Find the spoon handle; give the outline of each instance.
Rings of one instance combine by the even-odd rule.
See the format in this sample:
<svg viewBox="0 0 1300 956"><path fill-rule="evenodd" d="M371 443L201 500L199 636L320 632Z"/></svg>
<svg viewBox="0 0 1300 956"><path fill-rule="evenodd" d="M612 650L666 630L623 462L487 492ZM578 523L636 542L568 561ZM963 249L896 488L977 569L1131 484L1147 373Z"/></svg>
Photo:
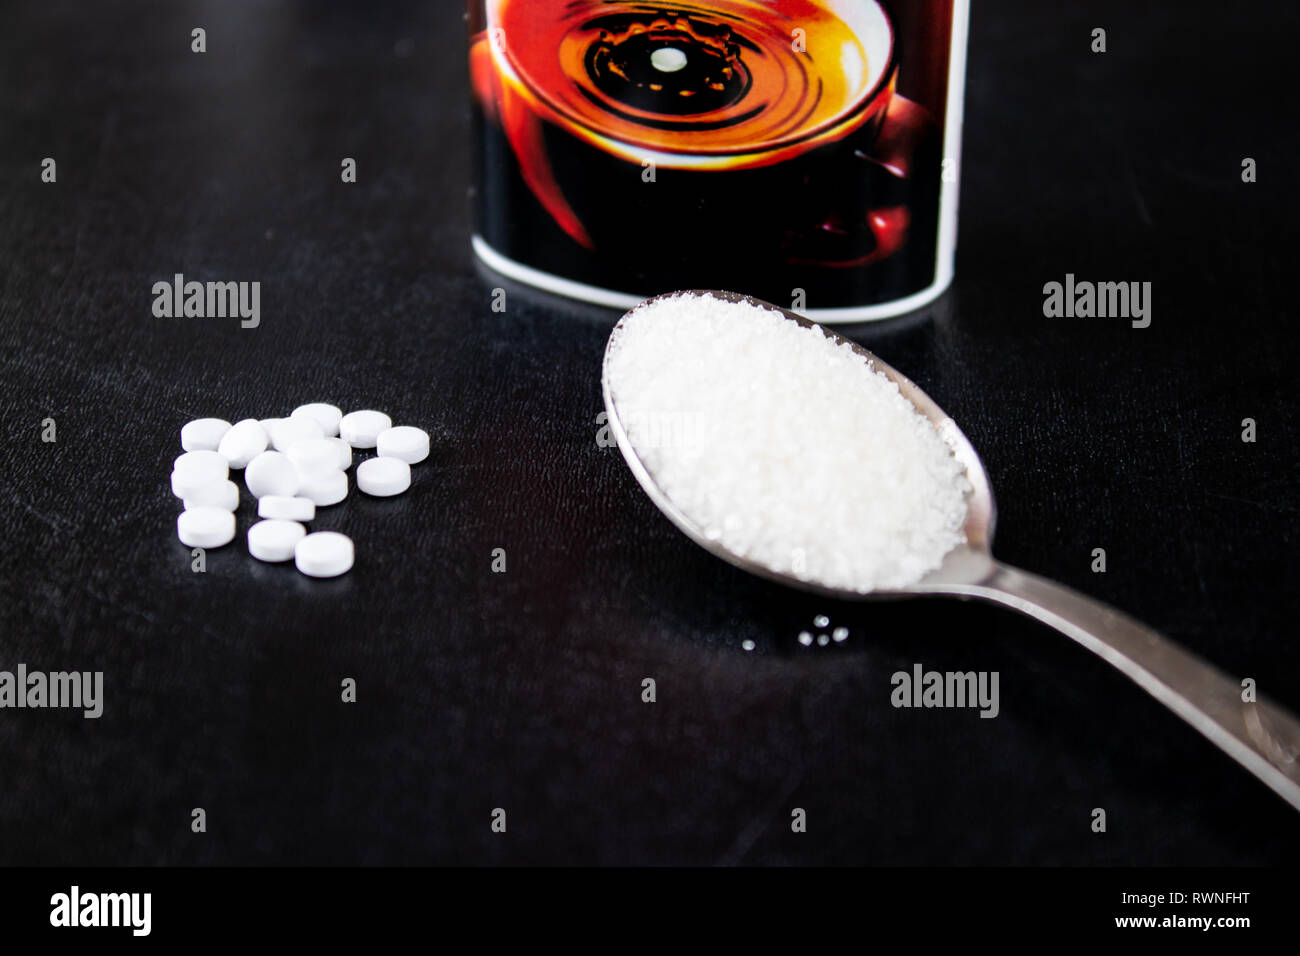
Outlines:
<svg viewBox="0 0 1300 956"><path fill-rule="evenodd" d="M1057 629L1113 665L1200 732L1299 810L1300 806L1300 722L1285 709L1262 698L1245 703L1241 683L1195 655L1115 609L1057 583L999 563L991 576L981 583L956 589L959 593L1009 606Z"/></svg>

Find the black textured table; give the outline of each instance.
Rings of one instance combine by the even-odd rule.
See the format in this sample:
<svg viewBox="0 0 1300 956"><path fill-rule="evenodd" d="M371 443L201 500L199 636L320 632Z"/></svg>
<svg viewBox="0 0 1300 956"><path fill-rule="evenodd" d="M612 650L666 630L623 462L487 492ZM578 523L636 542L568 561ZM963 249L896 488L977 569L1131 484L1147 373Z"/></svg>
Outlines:
<svg viewBox="0 0 1300 956"><path fill-rule="evenodd" d="M950 863L1223 864L1285 862L1300 848L1300 818L1268 790L1111 668L1042 626L989 607L939 601L854 605L815 599L748 577L693 546L650 505L614 449L597 445L598 366L612 316L542 300L477 272L469 248L469 148L462 12L459 4L46 4L11 9L0 38L0 532L0 669L103 671L104 713L97 721L58 710L0 710L0 863ZM1000 505L999 556L1113 603L1294 708L1300 708L1300 645L1296 640L1295 220L1294 5L1248 1L1144 11L1119 1L1078 6L978 3L972 19L957 284L921 321L851 330L948 409L982 453ZM312 400L383 409L429 430L436 446L408 494L388 501L354 495L315 522L356 539L356 569L324 582L250 559L241 536L193 572L166 481L182 424L195 416L270 417ZM1000 714L892 708L889 675L914 666L1000 673ZM1044 317L1042 286L1065 277L1152 282L1152 323ZM178 273L189 279L261 281L261 321L154 317L152 283ZM844 644L805 648L795 638L820 613L852 631ZM1108 29L1108 53L1089 52L1094 26ZM192 27L207 29L207 53L190 53ZM358 182L341 183L342 158L357 159ZM57 183L41 182L42 158L57 160ZM1242 183L1242 158L1257 160L1258 182ZM791 832L792 809L806 810L807 833ZM493 809L507 811L507 833L491 832ZM507 287L507 311L491 310L495 286ZM1093 808L1107 810L1106 833L1092 832ZM1107 572L1092 573L1093 549L1105 548ZM191 832L193 809L206 810L206 833Z"/></svg>

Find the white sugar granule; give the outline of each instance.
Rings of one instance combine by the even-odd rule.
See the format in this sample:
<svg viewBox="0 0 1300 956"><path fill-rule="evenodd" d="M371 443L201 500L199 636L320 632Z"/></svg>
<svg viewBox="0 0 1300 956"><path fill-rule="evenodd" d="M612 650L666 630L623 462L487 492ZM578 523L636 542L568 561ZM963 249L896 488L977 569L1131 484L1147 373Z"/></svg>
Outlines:
<svg viewBox="0 0 1300 956"><path fill-rule="evenodd" d="M607 365L608 382L617 413L634 448L659 487L676 506L725 549L778 572L830 587L863 592L907 586L938 566L947 553L962 542L969 480L939 434L889 380L852 349L767 309L703 295L685 294L651 301L630 313L614 336Z"/></svg>

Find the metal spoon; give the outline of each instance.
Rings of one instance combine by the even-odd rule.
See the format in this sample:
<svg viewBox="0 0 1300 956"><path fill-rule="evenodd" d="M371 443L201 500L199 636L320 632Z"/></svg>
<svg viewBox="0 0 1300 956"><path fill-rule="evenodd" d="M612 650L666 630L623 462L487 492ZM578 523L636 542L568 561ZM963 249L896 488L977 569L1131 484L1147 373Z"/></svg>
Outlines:
<svg viewBox="0 0 1300 956"><path fill-rule="evenodd" d="M751 297L711 290L689 291L772 310L805 327L816 328L867 358L876 370L893 380L922 415L929 419L965 469L971 485L964 543L949 553L940 567L905 589L865 593L824 587L766 567L727 550L680 510L656 483L629 440L612 396L608 373L610 349L607 345L602 372L602 388L609 426L633 474L655 505L684 533L702 547L738 567L786 585L840 599L864 599L940 595L982 599L1010 607L1051 626L1113 665L1300 810L1300 722L1283 708L1262 698L1245 703L1240 682L1117 610L1062 585L997 562L991 554L995 509L987 475L975 450L956 424L916 385L861 346L794 313Z"/></svg>

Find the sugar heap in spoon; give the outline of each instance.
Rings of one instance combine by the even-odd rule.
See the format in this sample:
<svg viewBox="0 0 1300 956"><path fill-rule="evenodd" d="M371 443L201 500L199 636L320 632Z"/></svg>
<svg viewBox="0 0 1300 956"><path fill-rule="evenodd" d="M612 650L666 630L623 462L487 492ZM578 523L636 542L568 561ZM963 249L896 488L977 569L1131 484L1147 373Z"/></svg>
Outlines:
<svg viewBox="0 0 1300 956"><path fill-rule="evenodd" d="M867 359L815 329L804 328L770 309L690 293L652 300L627 315L611 341L606 373L615 408L632 445L662 492L711 539L731 552L780 573L825 586L863 592L908 586L939 566L945 555L962 542L969 480L934 426Z"/></svg>

